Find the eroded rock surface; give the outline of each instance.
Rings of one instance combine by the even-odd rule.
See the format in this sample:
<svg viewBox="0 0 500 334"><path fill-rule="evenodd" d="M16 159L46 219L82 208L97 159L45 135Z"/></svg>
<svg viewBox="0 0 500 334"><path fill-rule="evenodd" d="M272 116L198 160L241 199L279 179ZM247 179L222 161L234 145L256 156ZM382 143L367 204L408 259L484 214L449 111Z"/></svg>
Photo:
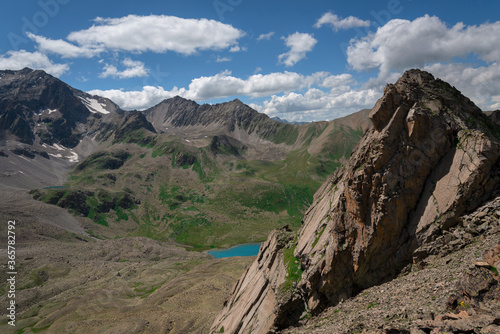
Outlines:
<svg viewBox="0 0 500 334"><path fill-rule="evenodd" d="M459 217L472 211L487 201L499 189L500 179L498 128L472 102L453 87L428 73L417 70L407 71L395 84L386 86L384 94L369 114L374 126L365 134L346 164L330 177L316 193L314 202L306 214L296 244L289 246L303 271L299 284L284 284L290 277L290 265L281 249L264 247L258 259L273 258L273 275L269 275L268 267L255 263L240 280L233 293L232 302L217 319L212 328L213 332L238 333L266 333L293 325L299 318L317 314L329 306L334 305L371 286L391 280L406 266L412 262L415 250L420 249L420 260L430 253L421 250L427 244L433 242L459 223ZM245 305L257 305L263 302L268 303L265 311L254 309L245 309ZM265 293L255 293L261 286L267 286ZM257 281L263 284L252 284Z"/></svg>

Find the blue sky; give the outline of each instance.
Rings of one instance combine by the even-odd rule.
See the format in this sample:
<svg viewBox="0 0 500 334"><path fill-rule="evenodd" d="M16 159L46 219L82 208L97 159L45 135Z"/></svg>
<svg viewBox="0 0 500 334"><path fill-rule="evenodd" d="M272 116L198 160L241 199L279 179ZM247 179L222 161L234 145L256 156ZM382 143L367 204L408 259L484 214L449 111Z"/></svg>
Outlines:
<svg viewBox="0 0 500 334"><path fill-rule="evenodd" d="M380 1L302 1L220 0L148 1L42 0L24 1L4 0L0 6L0 69L20 69L24 67L43 69L78 89L110 98L125 109L145 109L177 94L201 103L219 103L237 98L268 115L298 121L329 120L372 106L381 95L386 84L394 81L407 69L416 67L424 69L454 85L485 110L500 108L500 2L491 0L463 1L390 0Z"/></svg>

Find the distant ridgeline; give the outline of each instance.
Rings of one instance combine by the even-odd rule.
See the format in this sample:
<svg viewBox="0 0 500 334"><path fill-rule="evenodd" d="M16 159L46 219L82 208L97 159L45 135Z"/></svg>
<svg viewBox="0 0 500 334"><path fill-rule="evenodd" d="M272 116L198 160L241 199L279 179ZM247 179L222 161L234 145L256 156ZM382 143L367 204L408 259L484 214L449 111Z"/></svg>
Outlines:
<svg viewBox="0 0 500 334"><path fill-rule="evenodd" d="M18 71L0 71L0 129L8 143L1 151L0 160L14 160L22 173L16 170L10 178L1 181L12 186L30 189L36 199L65 208L76 215L86 217L96 223L87 231L99 239L129 236L145 236L159 240L173 240L202 250L263 241L272 229L287 225L294 229L299 227L305 211L313 201L313 195L329 174L336 170L350 155L352 150L369 126L368 109L338 120L297 125L278 122L252 109L238 100L214 105L203 105L178 97L168 99L143 112L122 110L110 100L79 91L42 71L24 70ZM35 161L40 168L33 170L29 161Z"/></svg>

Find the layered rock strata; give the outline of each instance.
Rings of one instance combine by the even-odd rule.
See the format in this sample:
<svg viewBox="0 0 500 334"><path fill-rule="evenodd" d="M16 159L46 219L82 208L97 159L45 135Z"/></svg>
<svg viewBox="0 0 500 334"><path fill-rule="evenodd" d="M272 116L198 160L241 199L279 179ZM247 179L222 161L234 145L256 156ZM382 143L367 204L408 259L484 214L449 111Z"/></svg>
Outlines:
<svg viewBox="0 0 500 334"><path fill-rule="evenodd" d="M316 193L314 203L306 213L298 237L288 236L289 243L280 247L269 247L277 233L272 234L256 261L240 279L224 309L213 324L212 332L239 333L266 333L292 325L301 318L319 313L327 306L334 305L366 288L392 279L407 265L412 262L416 250L434 241L459 222L459 217L472 211L487 201L500 186L500 136L498 127L469 100L453 87L423 71L412 70L407 72L393 85L387 86L382 97L371 111L372 126L365 134L346 164L330 177ZM264 259L273 259L271 263L262 262ZM420 257L426 257L426 252L420 252ZM247 305L266 305L251 308Z"/></svg>

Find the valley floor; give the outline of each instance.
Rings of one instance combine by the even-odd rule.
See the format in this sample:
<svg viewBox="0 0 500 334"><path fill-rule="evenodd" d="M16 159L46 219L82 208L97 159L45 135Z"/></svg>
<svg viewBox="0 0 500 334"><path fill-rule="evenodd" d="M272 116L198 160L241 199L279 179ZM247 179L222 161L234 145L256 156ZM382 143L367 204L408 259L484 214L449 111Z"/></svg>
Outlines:
<svg viewBox="0 0 500 334"><path fill-rule="evenodd" d="M84 233L84 223L62 209L32 200L23 192L12 189L8 192L3 188L0 233L0 254L4 264L0 273L0 281L7 282L7 221L16 219L16 327L8 326L5 311L1 312L0 333L201 333L207 333L215 316L222 308L224 300L228 297L232 286L253 258L233 258L216 260L205 253L190 251L170 243L160 242L144 237L131 237L118 239L96 240ZM9 303L7 283L0 285L0 306Z"/></svg>

